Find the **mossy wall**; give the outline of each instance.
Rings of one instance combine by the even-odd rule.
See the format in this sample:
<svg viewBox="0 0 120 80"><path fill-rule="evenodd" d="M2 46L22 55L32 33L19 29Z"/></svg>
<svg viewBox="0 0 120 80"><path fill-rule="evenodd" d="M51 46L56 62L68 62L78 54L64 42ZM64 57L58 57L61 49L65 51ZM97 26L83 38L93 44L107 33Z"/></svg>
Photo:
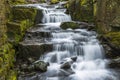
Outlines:
<svg viewBox="0 0 120 80"><path fill-rule="evenodd" d="M32 8L18 7L12 7L11 12L9 15L9 21L7 23L7 34L10 42L14 43L12 44L17 44L22 38L23 37L26 30L34 25L37 12L37 9Z"/></svg>
<svg viewBox="0 0 120 80"><path fill-rule="evenodd" d="M82 21L93 22L94 17L93 19L94 15L93 14L93 1L91 0L69 0L68 5L67 4L69 12L71 15L73 20L78 21Z"/></svg>
<svg viewBox="0 0 120 80"><path fill-rule="evenodd" d="M15 70L15 64L14 66L16 52L15 49L15 45L17 45L19 41L23 38L24 35L26 30L34 25L34 21L36 16L37 11L36 9L28 8L20 8L22 7L18 8L12 7L14 5L19 4L23 4L25 0L11 0L5 1L7 0L1 0L0 3L0 80L17 80L17 74Z"/></svg>
<svg viewBox="0 0 120 80"><path fill-rule="evenodd" d="M6 10L7 6L5 5L7 5L5 1L6 0L1 0L0 3L0 80L18 80L16 78L16 74L14 70L13 71L14 65L13 64L15 60L14 54L15 56L15 50L14 50L12 45L9 43L8 42L8 38L6 34L7 29L6 26L7 19L6 16L6 12L7 8Z"/></svg>
<svg viewBox="0 0 120 80"><path fill-rule="evenodd" d="M97 27L98 32L101 33L106 33L110 31L114 31L112 30L116 31L114 30L120 31L120 16L119 18L120 14L120 7L119 3L120 5L120 0L99 0L95 2L94 5L94 15Z"/></svg>

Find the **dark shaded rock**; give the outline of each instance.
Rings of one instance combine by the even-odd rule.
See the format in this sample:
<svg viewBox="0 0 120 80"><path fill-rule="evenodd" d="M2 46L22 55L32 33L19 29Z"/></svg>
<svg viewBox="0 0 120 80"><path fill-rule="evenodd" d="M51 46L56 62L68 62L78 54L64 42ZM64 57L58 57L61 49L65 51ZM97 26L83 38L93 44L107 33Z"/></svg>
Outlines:
<svg viewBox="0 0 120 80"><path fill-rule="evenodd" d="M28 31L25 35L24 39L31 40L31 39L35 39L48 38L51 36L50 32L44 31L35 31L34 33L34 29L32 33L32 31Z"/></svg>
<svg viewBox="0 0 120 80"><path fill-rule="evenodd" d="M111 59L116 58L119 56L120 58L120 45L119 47L120 42L118 41L120 41L120 37L119 32L111 32L104 35L101 35L98 37L101 42L102 43L104 48L105 48L105 54L106 52L105 56L108 58L113 58Z"/></svg>
<svg viewBox="0 0 120 80"><path fill-rule="evenodd" d="M26 64L22 64L20 68L21 68L22 71L28 71L28 65Z"/></svg>
<svg viewBox="0 0 120 80"><path fill-rule="evenodd" d="M46 63L42 61L38 61L34 62L33 66L34 64L34 70L43 72L47 71L47 69L48 63Z"/></svg>
<svg viewBox="0 0 120 80"><path fill-rule="evenodd" d="M71 57L71 58L74 63L77 59L76 55L75 57Z"/></svg>
<svg viewBox="0 0 120 80"><path fill-rule="evenodd" d="M113 24L115 25L110 25L112 29L112 31L116 31L116 32L120 31L120 25L118 24Z"/></svg>
<svg viewBox="0 0 120 80"><path fill-rule="evenodd" d="M94 30L95 29L95 25L93 23L81 22L76 22L81 26L78 26L82 29L86 29L90 31L90 30Z"/></svg>
<svg viewBox="0 0 120 80"><path fill-rule="evenodd" d="M67 69L71 68L71 63L69 62L65 62L67 63L63 63L61 66L62 69Z"/></svg>
<svg viewBox="0 0 120 80"><path fill-rule="evenodd" d="M35 18L35 24L43 23L42 22L43 15L42 10L37 10L37 13L35 14L37 14Z"/></svg>
<svg viewBox="0 0 120 80"><path fill-rule="evenodd" d="M116 58L118 59L113 59L109 61L108 66L111 68L120 68L120 58Z"/></svg>
<svg viewBox="0 0 120 80"><path fill-rule="evenodd" d="M28 62L31 64L36 61L35 60L35 59L30 57L29 59L28 57Z"/></svg>
<svg viewBox="0 0 120 80"><path fill-rule="evenodd" d="M40 56L40 55L44 54L44 53L52 50L52 44L36 43L32 43L32 42L31 40L29 44L29 42L27 43L23 43L25 42L20 43L18 47L19 51L19 55L18 53L17 58L18 58L25 61L27 60L28 62L28 58L35 58L33 59L38 60Z"/></svg>
<svg viewBox="0 0 120 80"><path fill-rule="evenodd" d="M70 28L75 29L79 28L79 24L75 22L71 22L73 21L69 22L62 22L60 26L63 30L64 29Z"/></svg>
<svg viewBox="0 0 120 80"><path fill-rule="evenodd" d="M27 70L30 72L34 71L34 65L31 65L27 67Z"/></svg>

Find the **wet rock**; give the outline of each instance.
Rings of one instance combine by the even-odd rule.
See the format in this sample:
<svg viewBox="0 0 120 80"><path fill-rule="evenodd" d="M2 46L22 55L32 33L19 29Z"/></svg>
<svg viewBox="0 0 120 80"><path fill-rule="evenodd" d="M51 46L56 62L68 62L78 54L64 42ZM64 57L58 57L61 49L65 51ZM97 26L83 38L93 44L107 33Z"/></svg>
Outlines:
<svg viewBox="0 0 120 80"><path fill-rule="evenodd" d="M26 41L26 43L22 42L18 45L19 53L17 56L19 59L26 61L27 60L28 62L28 58L35 58L33 59L38 60L40 56L40 55L44 54L44 53L52 50L52 44L36 43L34 42L33 44L31 40L30 43L28 40L28 44Z"/></svg>
<svg viewBox="0 0 120 80"><path fill-rule="evenodd" d="M42 61L38 61L34 62L33 66L34 64L34 70L43 72L47 71L47 69L48 63L46 63Z"/></svg>
<svg viewBox="0 0 120 80"><path fill-rule="evenodd" d="M86 22L76 22L81 26L78 26L82 29L86 29L90 31L95 29L95 25L91 23L92 24L90 24Z"/></svg>
<svg viewBox="0 0 120 80"><path fill-rule="evenodd" d="M75 22L71 22L73 21L69 22L62 22L60 26L63 30L64 29L70 28L75 29L79 28L79 24Z"/></svg>
<svg viewBox="0 0 120 80"><path fill-rule="evenodd" d="M28 40L35 39L48 38L51 36L50 33L51 32L43 31L36 31L32 30L34 31L27 31L26 35L25 33L25 38L23 39ZM34 29L34 28L33 27L33 29Z"/></svg>
<svg viewBox="0 0 120 80"><path fill-rule="evenodd" d="M71 58L74 63L77 59L76 55L75 57L71 57Z"/></svg>
<svg viewBox="0 0 120 80"><path fill-rule="evenodd" d="M22 64L21 66L21 70L26 71L28 71L28 65L26 64Z"/></svg>
<svg viewBox="0 0 120 80"><path fill-rule="evenodd" d="M108 59L109 58L113 59L118 57L119 55L120 57L120 46L119 48L120 43L119 42L120 38L118 37L120 37L118 32L118 34L115 32L111 32L109 33L108 33L104 35L99 35L98 38L101 42L102 43L105 50L105 55Z"/></svg>
<svg viewBox="0 0 120 80"><path fill-rule="evenodd" d="M64 59L61 63L62 65L61 64L61 69L70 69L71 68L71 64L77 60L77 57L75 56L73 57Z"/></svg>
<svg viewBox="0 0 120 80"><path fill-rule="evenodd" d="M118 59L113 59L109 61L108 66L111 68L120 68L120 58L116 58Z"/></svg>
<svg viewBox="0 0 120 80"><path fill-rule="evenodd" d="M30 72L34 71L34 65L29 65L31 66L28 66L27 70Z"/></svg>
<svg viewBox="0 0 120 80"><path fill-rule="evenodd" d="M65 62L67 63L63 63L61 66L61 69L67 69L71 68L71 63L69 62Z"/></svg>
<svg viewBox="0 0 120 80"><path fill-rule="evenodd" d="M75 73L72 69L68 69L64 70L66 69L61 69L59 75L60 76L68 76Z"/></svg>
<svg viewBox="0 0 120 80"><path fill-rule="evenodd" d="M36 61L34 60L36 59L34 59L30 57L29 59L28 57L28 62L31 64Z"/></svg>

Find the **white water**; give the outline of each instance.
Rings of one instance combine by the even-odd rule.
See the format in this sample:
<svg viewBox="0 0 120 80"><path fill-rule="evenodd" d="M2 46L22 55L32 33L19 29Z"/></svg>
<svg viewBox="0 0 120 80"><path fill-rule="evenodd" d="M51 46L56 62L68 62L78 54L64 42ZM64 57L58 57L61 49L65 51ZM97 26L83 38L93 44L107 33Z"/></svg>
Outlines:
<svg viewBox="0 0 120 80"><path fill-rule="evenodd" d="M67 11L64 9L57 10L53 8L52 9L48 9L43 11L44 16L42 22L45 23L53 23L60 22L71 21L71 19L70 15L68 15L63 12Z"/></svg>

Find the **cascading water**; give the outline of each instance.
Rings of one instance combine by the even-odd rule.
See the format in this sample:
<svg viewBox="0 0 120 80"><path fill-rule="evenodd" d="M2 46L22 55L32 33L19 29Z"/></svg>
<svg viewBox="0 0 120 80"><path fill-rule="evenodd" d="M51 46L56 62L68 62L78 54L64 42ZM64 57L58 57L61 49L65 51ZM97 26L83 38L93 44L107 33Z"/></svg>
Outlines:
<svg viewBox="0 0 120 80"><path fill-rule="evenodd" d="M52 33L52 37L51 41L56 44L53 44L54 49L53 52L48 53L45 55L43 60L50 63L50 67L49 65L48 70L46 73L47 77L48 76L46 80L116 80L116 79L113 75L112 77L112 73L107 70L106 67L106 61L104 59L103 53L104 51L102 47L102 45L100 45L98 40L96 38L96 34L93 34L93 32L89 32L85 30L77 30L77 32L73 30L72 32L62 32ZM77 57L77 60L74 62L70 63L71 65L71 69L74 73L64 78L61 78L61 76L63 73L61 71L61 65L63 65L62 62L71 62L71 58L73 57ZM81 34L85 33L84 34L84 35ZM66 69L63 70L66 71Z"/></svg>
<svg viewBox="0 0 120 80"><path fill-rule="evenodd" d="M42 22L45 23L53 23L57 22L70 21L71 19L70 15L68 15L63 12L67 11L64 9L57 10L53 8L54 9L49 9L43 10L44 17L43 18Z"/></svg>
<svg viewBox="0 0 120 80"><path fill-rule="evenodd" d="M112 72L108 71L106 67L106 61L104 57L104 50L102 46L103 45L100 45L98 40L96 38L97 34L93 31L88 31L84 29L74 29L76 30L69 29L65 30L59 29L54 28L56 29L51 30L50 35L51 33L51 35L50 39L46 39L46 43L48 43L48 42L53 44L53 51L47 53L41 57L39 59L50 63L50 66L48 68L47 72L46 72L41 75L40 75L36 77L40 77L36 79L41 80L118 80L117 78L113 76ZM69 15L65 14L65 9L55 9L55 7L53 8L44 8L43 13L44 13L43 22L44 23L51 23L53 24L48 24L44 26L45 31L46 30L50 30L48 28L56 26L56 27L60 28L59 25L56 25L57 22L60 22L71 21L71 17ZM37 80L34 78L30 78L32 79L26 79L29 80Z"/></svg>

